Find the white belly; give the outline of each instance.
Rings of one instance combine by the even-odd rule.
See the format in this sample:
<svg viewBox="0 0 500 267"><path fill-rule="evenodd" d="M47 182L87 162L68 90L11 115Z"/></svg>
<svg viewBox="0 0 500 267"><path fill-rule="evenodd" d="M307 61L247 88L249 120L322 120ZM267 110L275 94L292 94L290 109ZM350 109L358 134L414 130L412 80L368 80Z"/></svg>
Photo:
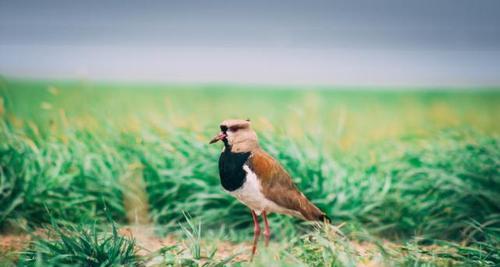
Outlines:
<svg viewBox="0 0 500 267"><path fill-rule="evenodd" d="M245 205L251 209L254 210L257 215L260 215L263 211L280 213L293 215L301 217L300 213L295 211L284 208L279 206L274 202L268 199L263 195L262 191L262 187L260 182L255 173L251 171L247 165L244 165L243 168L247 174L245 183L239 189L228 192L232 195Z"/></svg>

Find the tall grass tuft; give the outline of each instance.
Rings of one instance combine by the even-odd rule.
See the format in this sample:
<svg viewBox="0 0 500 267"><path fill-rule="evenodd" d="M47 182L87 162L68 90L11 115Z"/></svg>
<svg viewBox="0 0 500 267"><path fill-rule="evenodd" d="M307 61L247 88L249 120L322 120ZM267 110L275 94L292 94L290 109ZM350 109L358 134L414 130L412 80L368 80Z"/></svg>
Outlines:
<svg viewBox="0 0 500 267"><path fill-rule="evenodd" d="M500 144L497 139L474 134L472 139L457 132L444 132L431 139L418 140L419 146L407 145L401 156L387 157L377 164L370 167L364 178L369 180L371 176L378 176L380 192L369 199L365 198L364 209L357 215L362 222L382 229L385 233L410 236L417 235L426 238L434 238L472 241L485 240L485 229L498 232L500 225L500 208L498 200L500 196L500 175L498 166L500 161ZM481 230L472 231L471 225L474 221Z"/></svg>
<svg viewBox="0 0 500 267"><path fill-rule="evenodd" d="M112 233L100 232L96 226L65 226L64 229L54 225L48 231L49 238L36 240L27 251L23 252L19 261L19 266L94 266L98 267L109 266L136 266L140 262L138 257L135 256L135 241L118 234L114 224L112 224Z"/></svg>
<svg viewBox="0 0 500 267"><path fill-rule="evenodd" d="M44 140L39 142L36 138L13 129L8 123L0 122L0 177L1 181L0 202L0 226L8 220L26 220L32 225L49 221L49 214L58 219L75 222L97 219L106 219L104 206L114 219L121 220L125 213L123 208L122 191L117 180L124 171L126 165L116 157L113 149L100 142L98 137L84 131L69 134L65 143L58 140Z"/></svg>

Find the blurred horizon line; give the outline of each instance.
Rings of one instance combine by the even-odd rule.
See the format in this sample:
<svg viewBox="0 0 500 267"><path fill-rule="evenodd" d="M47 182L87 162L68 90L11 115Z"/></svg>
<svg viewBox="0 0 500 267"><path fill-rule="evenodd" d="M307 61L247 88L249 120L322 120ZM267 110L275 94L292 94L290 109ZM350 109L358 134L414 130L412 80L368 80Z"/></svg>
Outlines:
<svg viewBox="0 0 500 267"><path fill-rule="evenodd" d="M0 72L0 88L7 83L11 82L18 83L46 83L50 86L56 86L57 84L74 83L80 83L86 86L94 86L108 85L133 87L137 86L154 87L165 87L167 90L177 86L183 89L210 89L213 87L224 87L224 89L237 89L235 90L255 89L290 90L309 91L320 90L343 91L392 91L396 92L401 91L410 92L414 91L431 92L451 92L455 91L466 92L500 92L500 85L382 85L360 84L356 85L352 84L301 84L279 83L242 82L226 81L210 81L206 82L200 81L176 81L154 80L120 79L95 79L87 77L47 77L19 75L10 75Z"/></svg>
<svg viewBox="0 0 500 267"><path fill-rule="evenodd" d="M450 51L430 50L340 49L260 48L189 46L158 46L140 47L93 45L0 45L0 56L2 60L0 67L0 73L9 76L49 79L77 79L180 83L210 83L263 84L310 86L324 85L333 86L447 87L500 87L500 63L500 50L454 50ZM27 59L31 64L25 64Z"/></svg>

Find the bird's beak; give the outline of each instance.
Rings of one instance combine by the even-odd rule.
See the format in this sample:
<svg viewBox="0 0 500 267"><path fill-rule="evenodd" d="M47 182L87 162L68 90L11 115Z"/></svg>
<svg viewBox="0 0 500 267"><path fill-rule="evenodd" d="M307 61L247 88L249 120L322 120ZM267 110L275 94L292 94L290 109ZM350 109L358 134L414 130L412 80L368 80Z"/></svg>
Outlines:
<svg viewBox="0 0 500 267"><path fill-rule="evenodd" d="M218 133L213 139L210 139L212 140L208 143L211 144L215 143L223 139L227 136L224 132L222 132Z"/></svg>

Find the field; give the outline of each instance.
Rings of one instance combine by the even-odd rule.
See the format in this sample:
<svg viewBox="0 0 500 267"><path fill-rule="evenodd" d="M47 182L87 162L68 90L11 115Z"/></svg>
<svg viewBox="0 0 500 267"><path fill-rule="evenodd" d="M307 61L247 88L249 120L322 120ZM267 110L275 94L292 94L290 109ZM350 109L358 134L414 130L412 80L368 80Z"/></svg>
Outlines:
<svg viewBox="0 0 500 267"><path fill-rule="evenodd" d="M79 81L40 81L5 79L0 81L0 252L0 265L41 266L79 265L92 266L132 265L165 266L405 266L500 266L500 90L423 90L419 89L393 90L385 88L301 88L270 86L211 84L207 85L118 83ZM218 123L227 118L249 118L258 134L261 146L280 161L291 174L299 188L333 220L332 226L316 225L279 215L271 215L272 239L268 249L261 243L252 262L248 258L253 228L249 210L223 191L219 183L217 160L221 149L220 145L208 145L208 139L218 132Z"/></svg>

